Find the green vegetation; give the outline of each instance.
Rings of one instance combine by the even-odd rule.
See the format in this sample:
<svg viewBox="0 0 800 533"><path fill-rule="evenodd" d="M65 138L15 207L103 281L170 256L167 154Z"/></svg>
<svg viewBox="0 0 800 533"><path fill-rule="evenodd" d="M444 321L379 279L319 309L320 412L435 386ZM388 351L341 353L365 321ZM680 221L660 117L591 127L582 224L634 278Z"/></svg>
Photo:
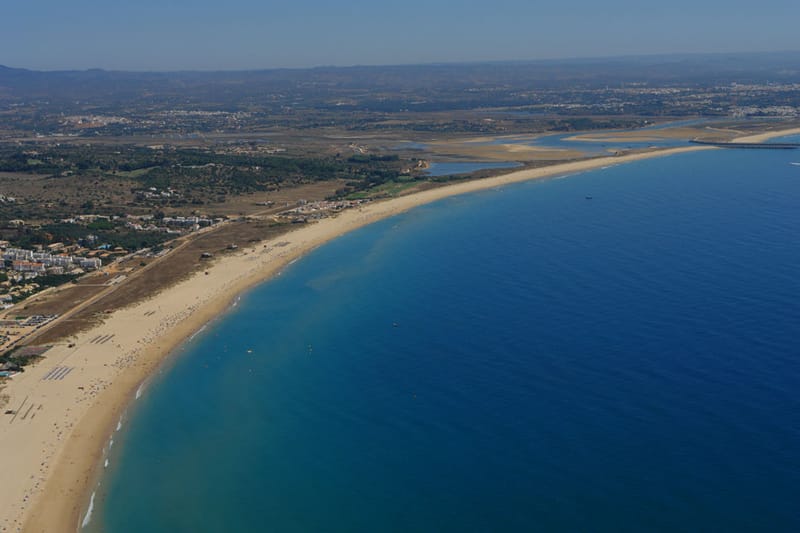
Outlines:
<svg viewBox="0 0 800 533"><path fill-rule="evenodd" d="M367 190L354 192L344 195L346 199L350 200L371 199L397 196L419 184L419 180L412 177L404 175L375 186Z"/></svg>
<svg viewBox="0 0 800 533"><path fill-rule="evenodd" d="M19 356L15 356L12 352L0 355L0 366L6 366L10 369L16 371L24 371L23 367L31 363L34 358L30 357Z"/></svg>
<svg viewBox="0 0 800 533"><path fill-rule="evenodd" d="M163 232L151 232L137 231L126 227L122 224L115 224L110 221L96 221L86 226L77 224L57 223L47 224L38 229L30 228L21 229L15 234L6 236L14 247L31 249L36 245L46 245L58 242L66 244L83 244L89 235L95 236L92 244L101 245L107 245L112 248L119 247L128 250L136 250L142 248L150 248L175 237Z"/></svg>
<svg viewBox="0 0 800 533"><path fill-rule="evenodd" d="M41 290L51 287L55 287L71 281L77 278L73 275L64 274L62 275L41 275L36 277L33 282L39 285Z"/></svg>
<svg viewBox="0 0 800 533"><path fill-rule="evenodd" d="M152 170L159 167L151 166L153 167L147 167L139 168L131 170L116 170L115 175L119 177L130 178L134 179L136 178L140 178Z"/></svg>
<svg viewBox="0 0 800 533"><path fill-rule="evenodd" d="M31 351L23 347L19 347L0 355L0 366L3 366L15 371L24 371L24 367L38 360L41 356L38 351Z"/></svg>
<svg viewBox="0 0 800 533"><path fill-rule="evenodd" d="M353 190L368 189L397 177L403 163L397 155L355 155L345 160L337 156L323 157L301 157L281 155L223 153L209 149L152 149L134 146L116 147L94 147L60 145L31 148L0 148L0 171L47 174L59 177L88 178L96 181L92 184L114 189L113 179L133 182L129 192L137 194L134 204L168 205L173 206L200 205L233 195L272 190L313 182L340 179L349 181ZM108 212L111 207L93 196L84 200L80 206L83 211ZM36 152L37 164L31 164L30 154ZM174 191L166 195L159 195L163 191ZM104 180L113 180L104 185Z"/></svg>

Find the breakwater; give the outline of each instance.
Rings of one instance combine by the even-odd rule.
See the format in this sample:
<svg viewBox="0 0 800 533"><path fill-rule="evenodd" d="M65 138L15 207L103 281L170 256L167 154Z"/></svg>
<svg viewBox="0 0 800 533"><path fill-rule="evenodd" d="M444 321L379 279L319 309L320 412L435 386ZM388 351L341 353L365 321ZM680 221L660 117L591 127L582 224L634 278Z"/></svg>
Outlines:
<svg viewBox="0 0 800 533"><path fill-rule="evenodd" d="M764 143L742 142L723 142L705 141L694 139L689 141L694 144L713 146L723 148L761 149L796 149L800 148L800 143Z"/></svg>

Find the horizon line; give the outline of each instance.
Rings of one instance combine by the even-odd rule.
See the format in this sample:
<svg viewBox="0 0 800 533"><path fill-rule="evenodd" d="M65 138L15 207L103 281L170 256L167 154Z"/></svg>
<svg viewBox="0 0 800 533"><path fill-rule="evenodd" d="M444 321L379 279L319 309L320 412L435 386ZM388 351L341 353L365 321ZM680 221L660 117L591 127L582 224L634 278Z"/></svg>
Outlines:
<svg viewBox="0 0 800 533"><path fill-rule="evenodd" d="M92 67L86 68L59 68L47 69L10 66L0 62L0 69L4 69L38 73L91 72L124 73L220 73L279 71L301 71L333 69L412 67L463 66L548 63L636 59L679 58L694 58L731 55L736 56L748 56L794 54L800 55L800 50L785 50L756 51L702 52L668 52L645 54L602 55L594 56L573 56L558 58L500 59L465 61L437 61L413 63L403 62L399 63L331 64L322 64L311 66L258 67L246 68L195 68L137 69Z"/></svg>

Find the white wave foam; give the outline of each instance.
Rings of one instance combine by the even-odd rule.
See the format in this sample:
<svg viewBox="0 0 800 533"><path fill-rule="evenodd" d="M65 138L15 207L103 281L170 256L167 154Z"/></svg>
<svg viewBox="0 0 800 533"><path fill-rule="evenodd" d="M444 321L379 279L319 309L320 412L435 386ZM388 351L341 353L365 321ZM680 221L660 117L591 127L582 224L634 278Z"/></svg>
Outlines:
<svg viewBox="0 0 800 533"><path fill-rule="evenodd" d="M82 522L81 527L84 528L90 523L92 514L93 513L94 503L96 493L94 491L90 498L89 506L85 515Z"/></svg>
<svg viewBox="0 0 800 533"><path fill-rule="evenodd" d="M189 341L193 340L196 336L205 330L207 326L207 325L208 324L204 325L197 331L189 337Z"/></svg>
<svg viewBox="0 0 800 533"><path fill-rule="evenodd" d="M144 385L144 383L142 383L138 388L135 394L135 399L139 399L141 397Z"/></svg>

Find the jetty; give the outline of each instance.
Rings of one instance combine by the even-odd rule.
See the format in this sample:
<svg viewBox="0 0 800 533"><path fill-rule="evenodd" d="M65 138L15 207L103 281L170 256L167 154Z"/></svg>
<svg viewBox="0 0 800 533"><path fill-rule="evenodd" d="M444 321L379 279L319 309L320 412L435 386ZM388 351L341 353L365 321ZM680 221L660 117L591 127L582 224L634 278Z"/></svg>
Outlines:
<svg viewBox="0 0 800 533"><path fill-rule="evenodd" d="M696 139L692 139L690 142L694 144L706 145L723 148L757 149L796 149L800 148L800 143L764 143L742 142L727 142L705 141Z"/></svg>

